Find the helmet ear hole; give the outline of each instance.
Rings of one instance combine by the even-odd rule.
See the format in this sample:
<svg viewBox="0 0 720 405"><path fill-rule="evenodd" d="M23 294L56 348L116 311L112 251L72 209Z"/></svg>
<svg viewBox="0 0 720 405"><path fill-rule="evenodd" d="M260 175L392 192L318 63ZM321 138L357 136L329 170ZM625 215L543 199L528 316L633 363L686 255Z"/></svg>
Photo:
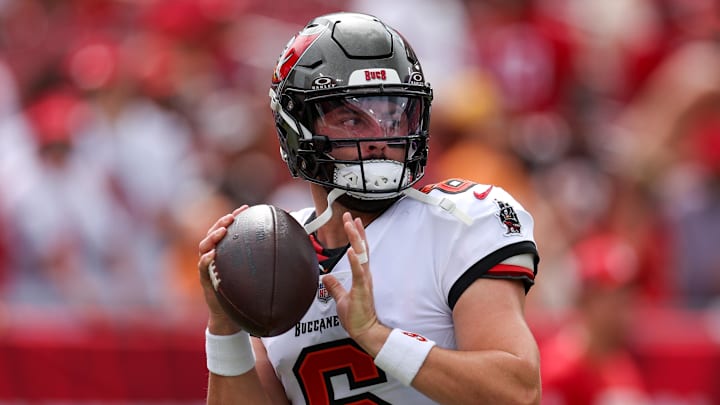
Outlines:
<svg viewBox="0 0 720 405"><path fill-rule="evenodd" d="M318 165L314 160L308 159L304 156L297 156L296 163L297 167L299 167L301 172L302 172L313 177L317 176L318 169Z"/></svg>
<svg viewBox="0 0 720 405"><path fill-rule="evenodd" d="M281 101L281 105L284 107L287 112L292 112L295 108L295 103L289 95L283 93Z"/></svg>
<svg viewBox="0 0 720 405"><path fill-rule="evenodd" d="M289 159L291 159L289 154L287 153L287 149L285 145L281 144L280 148L279 149L280 155L282 159L287 165L289 170L292 177L298 177L298 173L297 166L293 164L293 162Z"/></svg>

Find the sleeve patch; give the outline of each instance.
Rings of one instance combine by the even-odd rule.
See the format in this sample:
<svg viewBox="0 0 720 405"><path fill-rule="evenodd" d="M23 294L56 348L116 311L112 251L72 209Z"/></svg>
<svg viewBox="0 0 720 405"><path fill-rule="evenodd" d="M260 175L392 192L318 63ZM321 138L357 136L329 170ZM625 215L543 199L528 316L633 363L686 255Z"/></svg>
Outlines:
<svg viewBox="0 0 720 405"><path fill-rule="evenodd" d="M503 201L495 200L495 202L498 206L497 216L501 223L505 228L505 236L521 235L521 224L517 214L514 209L512 205Z"/></svg>

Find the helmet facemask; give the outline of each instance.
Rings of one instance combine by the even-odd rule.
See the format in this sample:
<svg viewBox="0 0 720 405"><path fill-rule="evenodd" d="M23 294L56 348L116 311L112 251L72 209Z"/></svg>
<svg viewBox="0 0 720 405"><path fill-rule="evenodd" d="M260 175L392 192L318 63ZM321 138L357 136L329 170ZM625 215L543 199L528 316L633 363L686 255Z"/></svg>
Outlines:
<svg viewBox="0 0 720 405"><path fill-rule="evenodd" d="M348 96L308 102L313 123L313 138L323 143L323 153L306 156L318 167L324 168L318 173L303 173L308 176L314 174L317 183L327 186L347 190L349 195L364 200L388 199L397 196L401 190L411 186L422 176L427 153L427 133L422 130L422 99L404 96Z"/></svg>

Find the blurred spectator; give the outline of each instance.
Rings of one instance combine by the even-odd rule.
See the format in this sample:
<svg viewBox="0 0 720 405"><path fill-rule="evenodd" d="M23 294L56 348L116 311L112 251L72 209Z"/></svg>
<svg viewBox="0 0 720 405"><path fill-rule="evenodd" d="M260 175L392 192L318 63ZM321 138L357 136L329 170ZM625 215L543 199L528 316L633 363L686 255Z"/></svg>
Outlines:
<svg viewBox="0 0 720 405"><path fill-rule="evenodd" d="M8 251L9 249L9 241L7 237L7 225L4 223L8 221L4 217L4 210L0 210L0 279L0 291L4 291L6 282L9 265Z"/></svg>
<svg viewBox="0 0 720 405"><path fill-rule="evenodd" d="M538 293L535 298L540 308L561 312L573 306L575 287L570 276L574 272L570 251L576 242L599 228L610 210L611 202L615 197L610 178L599 170L588 156L580 154L576 156L565 156L532 172L533 189L543 210L538 220L539 226L536 231L544 241L540 247L545 254L543 258L546 268L545 283L538 283Z"/></svg>
<svg viewBox="0 0 720 405"><path fill-rule="evenodd" d="M215 219L237 208L229 198L222 193L209 191L187 203L175 220L175 231L168 235L167 243L162 252L161 270L163 269L162 279L168 281L165 286L168 303L173 306L172 311L166 314L169 316L182 319L205 316L202 292L197 289L197 273L196 254L197 242L207 231Z"/></svg>
<svg viewBox="0 0 720 405"><path fill-rule="evenodd" d="M440 148L439 154L430 156L435 162L435 167L431 172L432 177L439 180L455 176L480 183L501 186L516 197L521 203L531 209L537 200L532 192L529 174L523 162L513 151L508 136L509 117L503 106L503 100L491 77L485 72L478 70L470 70L458 75L447 87L455 98L439 105L437 109L441 112L442 127L436 128L440 133L435 134L443 144Z"/></svg>
<svg viewBox="0 0 720 405"><path fill-rule="evenodd" d="M668 232L673 260L672 265L676 271L675 275L681 303L691 308L706 308L720 304L720 251L717 247L717 243L720 239L720 92L716 96L703 100L692 108L686 115L677 130L676 141L677 159L658 184L658 191L662 197L664 212L669 223Z"/></svg>
<svg viewBox="0 0 720 405"><path fill-rule="evenodd" d="M92 88L86 89L85 97L93 114L77 137L78 150L109 176L112 187L108 192L130 216L127 224L132 234L129 256L132 260L138 276L136 290L144 294L147 304L158 305L166 302L162 263L162 251L175 229L175 212L181 210L183 205L205 191L205 184L200 166L193 149L193 134L186 118L140 92L140 84L130 68L133 61L123 49L110 46L104 57L113 73Z"/></svg>
<svg viewBox="0 0 720 405"><path fill-rule="evenodd" d="M472 62L491 74L499 90L504 109L513 113L525 113L540 112L559 107L566 93L566 88L572 77L571 73L572 39L566 22L553 13L546 12L533 1L523 0L501 1L478 1L466 0L470 18L470 32L469 43L473 57Z"/></svg>
<svg viewBox="0 0 720 405"><path fill-rule="evenodd" d="M649 404L649 398L642 375L642 371L633 357L629 337L632 332L635 291L634 286L637 269L637 256L630 244L613 234L595 234L578 242L573 250L577 268L577 300L574 314L551 339L546 340L540 349L543 359L543 405L628 405Z"/></svg>
<svg viewBox="0 0 720 405"><path fill-rule="evenodd" d="M610 0L599 2L560 1L564 6L560 9L570 30L576 53L574 57L574 72L582 87L591 92L592 98L620 100L626 102L632 98L667 51L671 45L661 11L656 0Z"/></svg>
<svg viewBox="0 0 720 405"><path fill-rule="evenodd" d="M21 98L15 77L2 58L0 58L0 210L2 206L2 201L9 198L10 191L8 188L10 184L20 182L17 178L17 173L22 173L29 169L28 164L34 154L30 131L23 116L20 104Z"/></svg>
<svg viewBox="0 0 720 405"><path fill-rule="evenodd" d="M15 78L2 59L0 59L0 290L4 287L9 266L8 250L10 245L8 238L5 202L9 187L10 180L16 168L16 162L30 155L28 143L22 135L22 131L17 129L17 123L21 120L19 116L19 103Z"/></svg>
<svg viewBox="0 0 720 405"><path fill-rule="evenodd" d="M82 100L73 91L63 87L55 87L44 92L31 102L26 111L33 137L32 142L36 151L31 166L27 165L22 173L22 182L8 184L6 206L9 232L11 272L4 298L12 304L68 308L72 310L111 311L143 301L137 294L135 270L126 260L128 243L132 239L125 226L127 218L123 216L123 210L112 200L105 171L77 153L75 138L81 126L86 123L88 111Z"/></svg>
<svg viewBox="0 0 720 405"><path fill-rule="evenodd" d="M631 187L649 190L654 195L643 204L635 207L635 212L644 216L650 209L663 216L658 229L664 232L649 236L669 249L653 248L664 255L664 260L655 260L656 270L666 274L666 279L673 281L675 296L670 298L685 306L696 308L706 307L716 299L720 293L717 250L712 242L720 238L715 232L718 228L717 166L716 141L718 106L720 94L720 48L707 31L705 37L693 36L680 42L649 77L630 104L607 126L608 146L602 160L606 168L631 183Z"/></svg>

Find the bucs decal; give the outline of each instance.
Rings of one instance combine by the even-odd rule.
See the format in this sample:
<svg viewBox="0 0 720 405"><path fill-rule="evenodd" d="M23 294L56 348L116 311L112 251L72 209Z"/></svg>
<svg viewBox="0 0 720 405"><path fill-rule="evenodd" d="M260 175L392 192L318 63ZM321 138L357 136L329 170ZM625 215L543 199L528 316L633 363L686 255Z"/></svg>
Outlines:
<svg viewBox="0 0 720 405"><path fill-rule="evenodd" d="M364 72L366 81L377 80L386 81L387 79L387 71L384 69L380 69L378 70L365 70Z"/></svg>
<svg viewBox="0 0 720 405"><path fill-rule="evenodd" d="M348 78L348 85L354 86L355 85L365 85L374 83L395 84L400 84L402 82L398 73L395 69L379 67L368 69L361 69L353 71Z"/></svg>
<svg viewBox="0 0 720 405"><path fill-rule="evenodd" d="M286 46L278 61L272 77L272 83L277 84L284 80L303 54L315 41L327 27L323 25L319 25L306 28L291 39Z"/></svg>
<svg viewBox="0 0 720 405"><path fill-rule="evenodd" d="M509 204L503 201L495 200L495 202L499 208L497 215L501 223L505 226L506 230L505 236L519 235L521 232L521 225L517 215L513 207Z"/></svg>

